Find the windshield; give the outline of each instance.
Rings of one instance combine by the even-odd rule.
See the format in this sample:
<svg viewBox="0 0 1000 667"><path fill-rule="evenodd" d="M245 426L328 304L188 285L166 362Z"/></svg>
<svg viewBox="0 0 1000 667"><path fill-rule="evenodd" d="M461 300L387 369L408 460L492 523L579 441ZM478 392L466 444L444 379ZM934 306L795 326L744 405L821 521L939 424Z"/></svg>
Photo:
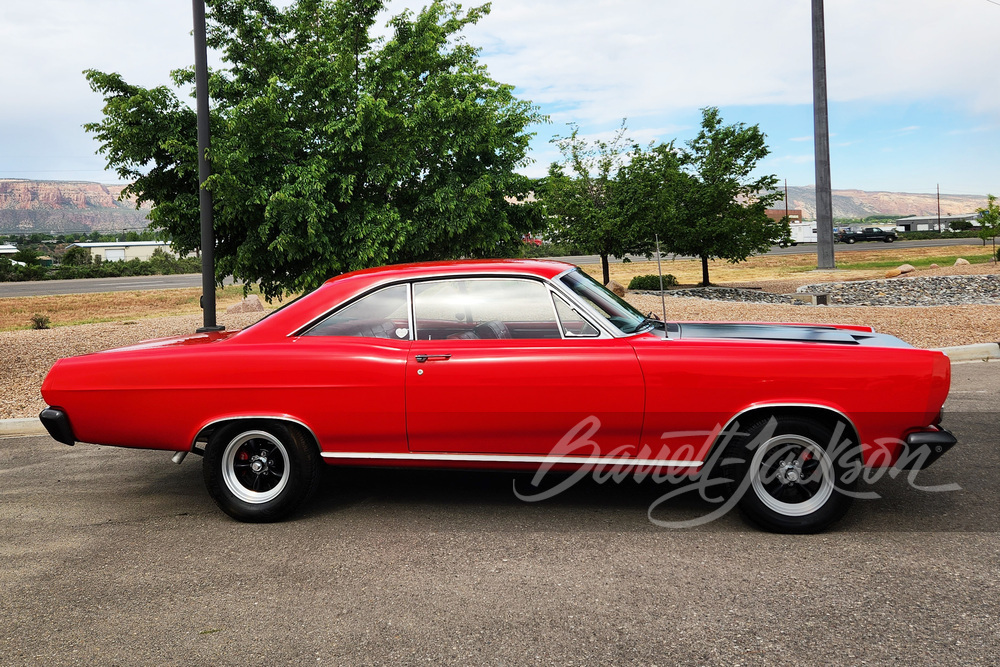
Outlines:
<svg viewBox="0 0 1000 667"><path fill-rule="evenodd" d="M631 334L643 329L650 325L649 321L637 310L624 300L608 290L593 278L578 268L560 277L561 281L572 291L615 327L624 333Z"/></svg>

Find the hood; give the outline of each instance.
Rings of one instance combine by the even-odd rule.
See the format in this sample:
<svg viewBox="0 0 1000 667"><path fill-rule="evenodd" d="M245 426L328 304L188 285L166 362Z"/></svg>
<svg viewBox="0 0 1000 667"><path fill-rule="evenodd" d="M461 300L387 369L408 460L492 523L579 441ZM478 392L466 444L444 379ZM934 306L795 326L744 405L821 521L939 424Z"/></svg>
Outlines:
<svg viewBox="0 0 1000 667"><path fill-rule="evenodd" d="M841 328L830 325L800 324L701 323L692 322L690 323L669 323L667 327L669 336L673 338L685 339L725 339L766 340L786 342L818 343L886 347L913 347L894 336L867 331Z"/></svg>

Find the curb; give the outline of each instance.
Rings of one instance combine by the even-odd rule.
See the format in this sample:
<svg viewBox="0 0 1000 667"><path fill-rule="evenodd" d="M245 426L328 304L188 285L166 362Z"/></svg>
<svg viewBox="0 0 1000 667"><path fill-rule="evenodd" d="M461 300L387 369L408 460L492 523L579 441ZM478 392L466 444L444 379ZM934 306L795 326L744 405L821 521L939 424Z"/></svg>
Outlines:
<svg viewBox="0 0 1000 667"><path fill-rule="evenodd" d="M38 418L23 418L21 419L6 419L0 420L0 437L11 436L47 435L47 431Z"/></svg>
<svg viewBox="0 0 1000 667"><path fill-rule="evenodd" d="M935 348L947 355L952 362L977 361L986 361L992 359L1000 359L1000 344L996 343L982 343L962 346Z"/></svg>
<svg viewBox="0 0 1000 667"><path fill-rule="evenodd" d="M952 362L1000 360L1000 343L981 343L961 346L932 348L947 355ZM47 435L46 429L37 418L23 418L19 419L0 419L0 437Z"/></svg>

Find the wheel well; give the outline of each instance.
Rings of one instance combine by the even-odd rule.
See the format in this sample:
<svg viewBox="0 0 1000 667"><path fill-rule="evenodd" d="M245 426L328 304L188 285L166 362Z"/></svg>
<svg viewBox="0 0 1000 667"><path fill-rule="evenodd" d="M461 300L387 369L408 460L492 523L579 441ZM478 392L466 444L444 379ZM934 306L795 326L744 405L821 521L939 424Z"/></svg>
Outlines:
<svg viewBox="0 0 1000 667"><path fill-rule="evenodd" d="M860 444L860 436L853 422L845 415L831 408L821 406L799 405L766 405L748 409L732 417L713 444L713 451L726 441L724 434L730 430L733 425L738 424L741 433L752 424L772 416L779 417L797 417L811 419L828 427L833 430L839 422L843 422L845 426L845 435L853 438L854 443Z"/></svg>
<svg viewBox="0 0 1000 667"><path fill-rule="evenodd" d="M212 422L203 427L195 437L191 449L194 454L204 455L204 449L214 432L236 422L240 422L247 426L257 425L262 426L272 424L280 425L298 432L320 452L321 451L318 440L311 429L299 421L283 417L259 416L247 416L243 417L232 417L220 419Z"/></svg>

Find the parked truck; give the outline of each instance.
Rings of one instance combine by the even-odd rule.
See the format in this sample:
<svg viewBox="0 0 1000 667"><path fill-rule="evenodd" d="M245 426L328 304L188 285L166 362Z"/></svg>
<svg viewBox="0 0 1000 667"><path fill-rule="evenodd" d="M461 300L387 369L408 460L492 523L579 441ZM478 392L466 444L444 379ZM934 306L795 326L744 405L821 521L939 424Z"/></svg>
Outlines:
<svg viewBox="0 0 1000 667"><path fill-rule="evenodd" d="M835 237L835 241L851 244L860 241L882 241L888 243L897 240L897 234L895 230L887 230L875 227L868 227L860 229L844 229L839 231Z"/></svg>

